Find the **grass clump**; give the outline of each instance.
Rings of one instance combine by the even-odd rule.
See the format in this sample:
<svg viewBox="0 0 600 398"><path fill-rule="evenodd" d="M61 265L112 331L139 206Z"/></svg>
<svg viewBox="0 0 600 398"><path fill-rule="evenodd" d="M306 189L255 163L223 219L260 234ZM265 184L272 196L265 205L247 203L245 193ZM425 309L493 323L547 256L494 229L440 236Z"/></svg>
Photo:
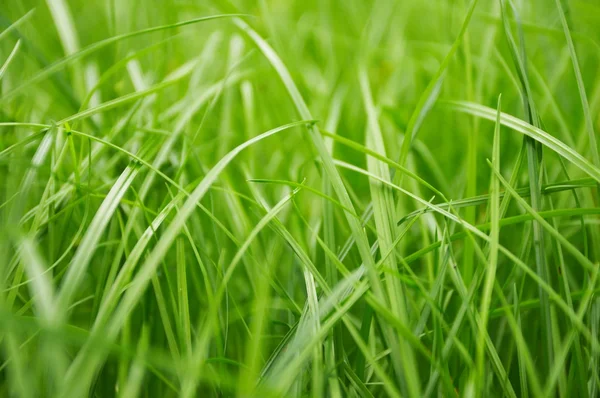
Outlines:
<svg viewBox="0 0 600 398"><path fill-rule="evenodd" d="M8 0L0 10L0 397L173 396L420 397L424 396L593 397L600 395L599 205L600 165L597 142L600 84L598 79L600 8L593 1L320 1L141 2L100 0Z"/></svg>

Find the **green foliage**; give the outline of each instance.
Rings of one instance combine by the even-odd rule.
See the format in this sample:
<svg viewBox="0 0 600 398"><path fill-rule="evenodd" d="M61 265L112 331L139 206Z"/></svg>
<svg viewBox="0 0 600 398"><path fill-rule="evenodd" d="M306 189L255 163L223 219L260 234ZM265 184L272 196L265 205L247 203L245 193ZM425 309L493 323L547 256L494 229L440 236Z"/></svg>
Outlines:
<svg viewBox="0 0 600 398"><path fill-rule="evenodd" d="M0 396L123 397L217 396L306 397L598 396L600 389L600 205L599 120L600 108L600 8L593 0L412 0L201 1L7 0L0 3Z"/></svg>

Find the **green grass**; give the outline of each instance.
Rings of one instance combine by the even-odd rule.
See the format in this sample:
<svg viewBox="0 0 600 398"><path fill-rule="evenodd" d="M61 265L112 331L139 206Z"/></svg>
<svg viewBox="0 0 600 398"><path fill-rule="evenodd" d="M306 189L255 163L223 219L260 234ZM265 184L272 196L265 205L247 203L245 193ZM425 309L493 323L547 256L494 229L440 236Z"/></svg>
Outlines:
<svg viewBox="0 0 600 398"><path fill-rule="evenodd" d="M232 396L285 397L454 397L596 397L600 395L600 161L597 134L600 129L600 7L592 0L253 1L9 0L0 3L0 397L108 397Z"/></svg>

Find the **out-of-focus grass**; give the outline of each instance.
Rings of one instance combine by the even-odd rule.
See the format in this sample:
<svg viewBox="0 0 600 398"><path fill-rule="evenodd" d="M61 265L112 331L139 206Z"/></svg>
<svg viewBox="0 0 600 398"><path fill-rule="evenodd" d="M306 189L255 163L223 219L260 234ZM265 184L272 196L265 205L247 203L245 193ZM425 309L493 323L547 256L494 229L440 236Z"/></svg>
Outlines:
<svg viewBox="0 0 600 398"><path fill-rule="evenodd" d="M599 206L600 162L597 139L600 122L600 7L592 0L393 1L389 0L221 1L6 0L0 6L0 395L17 397L148 396L409 396L531 396L594 397L600 394Z"/></svg>

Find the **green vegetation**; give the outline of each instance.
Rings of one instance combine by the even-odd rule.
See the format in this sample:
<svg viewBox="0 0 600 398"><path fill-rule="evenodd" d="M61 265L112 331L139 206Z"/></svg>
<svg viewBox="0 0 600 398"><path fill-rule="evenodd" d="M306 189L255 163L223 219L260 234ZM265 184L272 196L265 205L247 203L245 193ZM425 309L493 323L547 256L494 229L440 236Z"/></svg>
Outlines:
<svg viewBox="0 0 600 398"><path fill-rule="evenodd" d="M3 0L0 5L0 397L192 397L196 396L321 397L600 397L600 160L597 135L600 128L600 8L596 0L298 0L156 1L114 0Z"/></svg>

